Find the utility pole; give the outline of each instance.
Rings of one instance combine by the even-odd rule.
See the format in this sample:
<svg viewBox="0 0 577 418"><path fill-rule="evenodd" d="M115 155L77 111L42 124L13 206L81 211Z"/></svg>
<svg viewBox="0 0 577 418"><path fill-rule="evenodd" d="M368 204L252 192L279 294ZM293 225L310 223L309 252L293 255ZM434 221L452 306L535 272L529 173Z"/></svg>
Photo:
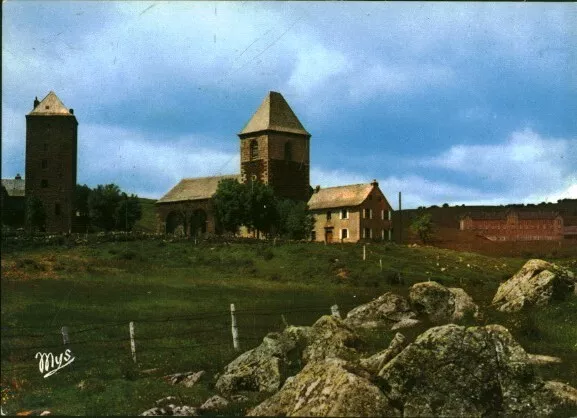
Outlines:
<svg viewBox="0 0 577 418"><path fill-rule="evenodd" d="M403 221L402 223L402 204L401 193L400 190L398 195L399 215L399 244L402 245Z"/></svg>

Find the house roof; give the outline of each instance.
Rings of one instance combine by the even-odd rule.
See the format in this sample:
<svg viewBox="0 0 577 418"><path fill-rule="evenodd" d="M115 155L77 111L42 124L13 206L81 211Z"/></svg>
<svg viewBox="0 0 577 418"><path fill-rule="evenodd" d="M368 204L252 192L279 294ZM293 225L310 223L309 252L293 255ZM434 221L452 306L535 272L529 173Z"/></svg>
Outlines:
<svg viewBox="0 0 577 418"><path fill-rule="evenodd" d="M226 179L233 179L240 180L240 175L225 175L223 176L219 176L195 178L184 178L155 203L166 203L184 201L210 199L216 191L220 181Z"/></svg>
<svg viewBox="0 0 577 418"><path fill-rule="evenodd" d="M341 186L325 188L321 188L312 195L308 203L310 210L357 206L364 202L373 188L373 184L368 183L366 184L358 184Z"/></svg>
<svg viewBox="0 0 577 418"><path fill-rule="evenodd" d="M4 187L9 197L25 197L25 179L2 179L1 181L2 187Z"/></svg>
<svg viewBox="0 0 577 418"><path fill-rule="evenodd" d="M284 98L280 93L271 91L265 98L257 110L239 134L240 135L268 130L306 135L310 136L296 116Z"/></svg>
<svg viewBox="0 0 577 418"><path fill-rule="evenodd" d="M60 115L73 116L69 109L65 107L61 101L53 91L50 91L46 97L28 114L31 115Z"/></svg>

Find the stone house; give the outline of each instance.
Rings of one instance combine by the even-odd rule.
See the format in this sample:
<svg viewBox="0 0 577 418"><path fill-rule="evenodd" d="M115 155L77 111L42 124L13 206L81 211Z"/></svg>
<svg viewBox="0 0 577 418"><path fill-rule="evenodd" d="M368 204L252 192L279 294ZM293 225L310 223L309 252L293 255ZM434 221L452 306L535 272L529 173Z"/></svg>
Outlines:
<svg viewBox="0 0 577 418"><path fill-rule="evenodd" d="M183 179L161 198L156 202L158 233L170 233L185 234L193 236L216 233L216 226L211 204L211 199L217 189L220 180L229 179L241 180L239 175L220 176L197 178L187 178Z"/></svg>
<svg viewBox="0 0 577 418"><path fill-rule="evenodd" d="M477 212L464 215L460 220L460 230L466 230L475 231L487 238L494 241L522 241L545 240L558 240L563 239L564 231L563 218L558 213L552 212L528 212L511 210L506 212Z"/></svg>
<svg viewBox="0 0 577 418"><path fill-rule="evenodd" d="M25 181L18 173L14 179L1 179L1 208L2 224L11 227L20 227L24 226L25 218Z"/></svg>
<svg viewBox="0 0 577 418"><path fill-rule="evenodd" d="M335 242L355 242L369 240L390 240L392 235L392 222L391 218L392 208L377 183L376 179L372 183L323 188L317 187L309 200L308 205L315 219L311 240L330 243Z"/></svg>

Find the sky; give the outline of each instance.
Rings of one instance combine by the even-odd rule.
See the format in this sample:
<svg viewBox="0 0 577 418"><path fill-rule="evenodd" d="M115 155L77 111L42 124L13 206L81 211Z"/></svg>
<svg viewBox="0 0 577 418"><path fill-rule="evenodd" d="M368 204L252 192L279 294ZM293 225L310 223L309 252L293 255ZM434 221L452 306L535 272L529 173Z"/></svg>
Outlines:
<svg viewBox="0 0 577 418"><path fill-rule="evenodd" d="M34 97L41 99L53 90L78 119L78 183L93 186L111 183L142 197L159 198L182 178L239 173L239 133L270 90L281 92L311 136L311 185L324 187L377 181L392 204L402 191L404 208L434 205L537 203L577 197L577 24L577 3L385 2L236 2L159 1L89 2L6 0L2 5L2 179L24 174L25 115L32 110Z"/></svg>

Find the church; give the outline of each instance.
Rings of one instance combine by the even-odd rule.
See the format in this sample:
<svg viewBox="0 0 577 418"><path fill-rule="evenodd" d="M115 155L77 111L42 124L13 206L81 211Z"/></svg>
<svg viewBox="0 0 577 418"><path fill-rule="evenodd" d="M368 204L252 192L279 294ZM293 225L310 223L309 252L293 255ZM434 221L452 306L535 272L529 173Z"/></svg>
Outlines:
<svg viewBox="0 0 577 418"><path fill-rule="evenodd" d="M356 242L362 239L389 239L391 230L390 213L392 209L375 181L364 185L354 185L323 189L317 186L313 191L310 185L310 134L303 126L281 93L270 91L238 135L240 146L240 174L195 178L184 178L156 202L158 233L185 233L195 236L216 233L216 222L212 208L212 198L221 180L234 179L244 183L258 181L270 186L278 197L307 202L316 219L315 226L311 239L317 241L327 241ZM340 214L338 223L331 219L331 212Z"/></svg>

